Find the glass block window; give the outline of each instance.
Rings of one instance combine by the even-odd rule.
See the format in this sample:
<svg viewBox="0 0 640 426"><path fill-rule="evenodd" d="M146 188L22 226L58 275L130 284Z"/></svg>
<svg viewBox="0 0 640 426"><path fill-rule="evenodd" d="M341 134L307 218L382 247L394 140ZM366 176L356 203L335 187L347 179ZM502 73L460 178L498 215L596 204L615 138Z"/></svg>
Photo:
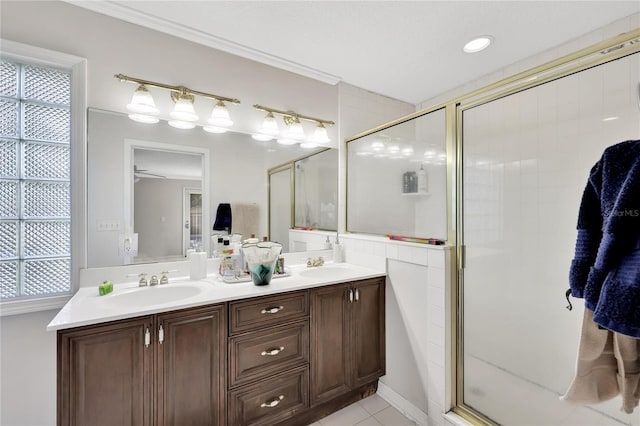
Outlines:
<svg viewBox="0 0 640 426"><path fill-rule="evenodd" d="M1 60L0 65L0 301L37 296L52 295L71 292L71 215L70 211L71 119L71 71Z"/></svg>

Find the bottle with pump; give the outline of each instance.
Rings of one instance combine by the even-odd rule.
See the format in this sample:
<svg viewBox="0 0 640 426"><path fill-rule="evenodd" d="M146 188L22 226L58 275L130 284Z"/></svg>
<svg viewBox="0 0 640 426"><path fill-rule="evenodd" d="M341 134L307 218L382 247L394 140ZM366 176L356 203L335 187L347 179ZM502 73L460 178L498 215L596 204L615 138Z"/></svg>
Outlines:
<svg viewBox="0 0 640 426"><path fill-rule="evenodd" d="M326 237L326 240L324 244L324 249L332 249L332 246L328 234Z"/></svg>
<svg viewBox="0 0 640 426"><path fill-rule="evenodd" d="M333 262L336 263L340 263L344 261L343 247L339 240L339 236L337 232L335 242L333 245Z"/></svg>
<svg viewBox="0 0 640 426"><path fill-rule="evenodd" d="M422 164L421 163L420 169L417 173L417 192L422 194L426 194L428 191L427 178L427 174Z"/></svg>

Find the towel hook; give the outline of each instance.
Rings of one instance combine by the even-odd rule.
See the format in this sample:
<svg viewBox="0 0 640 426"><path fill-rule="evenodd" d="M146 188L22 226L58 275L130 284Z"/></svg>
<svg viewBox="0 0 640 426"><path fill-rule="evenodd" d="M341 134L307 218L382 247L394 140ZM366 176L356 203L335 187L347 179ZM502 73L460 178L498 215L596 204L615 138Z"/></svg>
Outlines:
<svg viewBox="0 0 640 426"><path fill-rule="evenodd" d="M572 309L572 305L570 300L569 297L571 294L571 290L570 288L565 292L565 296L567 300L568 304L566 307L566 310L567 308L570 312Z"/></svg>

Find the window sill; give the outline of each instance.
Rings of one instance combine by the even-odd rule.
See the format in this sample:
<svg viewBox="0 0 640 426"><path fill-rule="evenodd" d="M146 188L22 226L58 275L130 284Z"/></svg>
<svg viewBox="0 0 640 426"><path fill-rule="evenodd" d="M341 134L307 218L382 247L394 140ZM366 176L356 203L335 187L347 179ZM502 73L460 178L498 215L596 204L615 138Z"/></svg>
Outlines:
<svg viewBox="0 0 640 426"><path fill-rule="evenodd" d="M29 313L48 310L59 309L65 305L69 301L73 294L66 294L64 295L38 298L34 298L23 300L5 301L0 303L0 317Z"/></svg>

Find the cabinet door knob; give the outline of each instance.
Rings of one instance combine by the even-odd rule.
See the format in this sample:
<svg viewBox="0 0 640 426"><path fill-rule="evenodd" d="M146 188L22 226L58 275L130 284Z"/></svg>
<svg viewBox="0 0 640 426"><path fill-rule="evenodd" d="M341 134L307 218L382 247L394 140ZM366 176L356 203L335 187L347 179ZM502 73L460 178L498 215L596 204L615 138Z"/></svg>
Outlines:
<svg viewBox="0 0 640 426"><path fill-rule="evenodd" d="M148 327L145 328L144 337L144 347L147 348L149 347L150 343L150 332Z"/></svg>
<svg viewBox="0 0 640 426"><path fill-rule="evenodd" d="M277 306L279 307L275 307L263 309L261 310L261 314L274 314L284 309L284 307L282 306Z"/></svg>
<svg viewBox="0 0 640 426"><path fill-rule="evenodd" d="M265 408L271 408L275 407L284 399L284 395L280 395L272 400L261 404L260 407Z"/></svg>
<svg viewBox="0 0 640 426"><path fill-rule="evenodd" d="M280 347L278 348L274 348L263 351L261 353L262 356L273 356L277 355L285 349L284 347Z"/></svg>
<svg viewBox="0 0 640 426"><path fill-rule="evenodd" d="M353 289L349 289L349 303L353 303L354 299L354 296Z"/></svg>
<svg viewBox="0 0 640 426"><path fill-rule="evenodd" d="M355 291L355 301L358 302L359 300L359 289L356 288Z"/></svg>

